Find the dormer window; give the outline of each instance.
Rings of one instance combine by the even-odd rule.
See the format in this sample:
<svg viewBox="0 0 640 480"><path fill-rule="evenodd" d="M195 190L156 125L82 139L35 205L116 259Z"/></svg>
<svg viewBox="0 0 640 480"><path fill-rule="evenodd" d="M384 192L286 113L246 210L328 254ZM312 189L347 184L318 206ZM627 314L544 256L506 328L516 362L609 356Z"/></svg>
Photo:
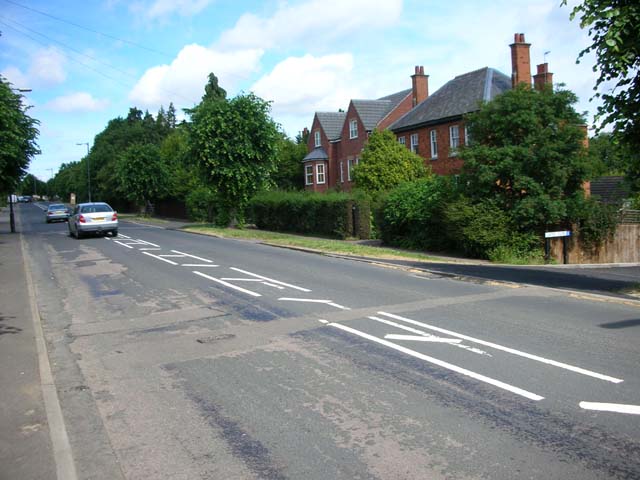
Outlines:
<svg viewBox="0 0 640 480"><path fill-rule="evenodd" d="M355 119L350 121L349 125L349 129L350 139L353 139L358 137L358 130L357 119L356 121Z"/></svg>
<svg viewBox="0 0 640 480"><path fill-rule="evenodd" d="M314 133L314 146L316 147L320 147L321 145L321 135L319 130L316 130Z"/></svg>

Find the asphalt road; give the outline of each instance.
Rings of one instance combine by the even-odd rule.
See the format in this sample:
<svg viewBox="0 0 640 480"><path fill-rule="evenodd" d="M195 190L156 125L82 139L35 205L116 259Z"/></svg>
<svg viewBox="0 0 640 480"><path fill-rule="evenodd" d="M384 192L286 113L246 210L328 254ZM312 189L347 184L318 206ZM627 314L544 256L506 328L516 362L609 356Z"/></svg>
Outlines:
<svg viewBox="0 0 640 480"><path fill-rule="evenodd" d="M640 306L625 299L591 297L538 286L468 281L442 275L381 267L361 262L304 253L247 242L213 238L120 222L120 237L69 238L66 223L47 225L36 205L18 205L19 225L24 235L54 377L79 478L106 479L328 479L511 479L520 478L571 479L640 478Z"/></svg>

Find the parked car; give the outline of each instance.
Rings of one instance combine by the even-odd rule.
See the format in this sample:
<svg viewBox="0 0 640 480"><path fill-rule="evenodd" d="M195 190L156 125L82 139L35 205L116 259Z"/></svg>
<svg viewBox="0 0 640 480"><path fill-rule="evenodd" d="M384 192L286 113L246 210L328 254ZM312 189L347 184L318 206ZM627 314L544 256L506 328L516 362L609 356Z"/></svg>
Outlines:
<svg viewBox="0 0 640 480"><path fill-rule="evenodd" d="M68 221L68 226L70 235L78 239L89 233L110 233L115 238L118 234L118 222L117 213L107 203L101 202L93 202L91 203L83 203L76 205Z"/></svg>
<svg viewBox="0 0 640 480"><path fill-rule="evenodd" d="M62 221L67 221L69 216L69 211L67 207L63 204L50 204L47 209L45 215L46 223L50 223L53 221L61 220Z"/></svg>

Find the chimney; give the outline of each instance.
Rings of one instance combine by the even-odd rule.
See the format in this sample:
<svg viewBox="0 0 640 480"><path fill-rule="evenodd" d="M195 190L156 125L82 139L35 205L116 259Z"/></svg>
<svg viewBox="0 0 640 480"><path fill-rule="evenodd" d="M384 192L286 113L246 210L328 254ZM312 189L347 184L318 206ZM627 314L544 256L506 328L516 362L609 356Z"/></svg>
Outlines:
<svg viewBox="0 0 640 480"><path fill-rule="evenodd" d="M426 99L429 95L428 90L428 77L430 76L424 74L424 66L415 66L415 73L411 76L412 80L412 107L414 107Z"/></svg>
<svg viewBox="0 0 640 480"><path fill-rule="evenodd" d="M516 33L514 36L514 43L510 45L511 49L512 69L512 87L515 88L518 84L523 83L528 86L531 86L530 50L530 44L525 42L525 35L522 33Z"/></svg>
<svg viewBox="0 0 640 480"><path fill-rule="evenodd" d="M537 90L542 90L545 85L552 85L553 81L553 73L549 72L547 63L537 65L537 74L533 76L534 88Z"/></svg>

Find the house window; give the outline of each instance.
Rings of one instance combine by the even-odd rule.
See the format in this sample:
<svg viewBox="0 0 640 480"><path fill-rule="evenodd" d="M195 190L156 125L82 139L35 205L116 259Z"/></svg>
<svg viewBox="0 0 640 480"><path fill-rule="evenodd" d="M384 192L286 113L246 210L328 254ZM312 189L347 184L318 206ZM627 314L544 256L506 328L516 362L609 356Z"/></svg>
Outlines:
<svg viewBox="0 0 640 480"><path fill-rule="evenodd" d="M340 182L343 183L344 183L344 162L340 161L339 163L340 177Z"/></svg>
<svg viewBox="0 0 640 480"><path fill-rule="evenodd" d="M431 159L437 159L438 157L437 135L437 131L435 130L431 130L430 133Z"/></svg>
<svg viewBox="0 0 640 480"><path fill-rule="evenodd" d="M321 135L319 130L316 130L314 134L314 143L315 147L320 147L321 145Z"/></svg>
<svg viewBox="0 0 640 480"><path fill-rule="evenodd" d="M457 150L460 144L459 129L458 125L454 125L449 127L450 139L450 156L457 154Z"/></svg>
<svg viewBox="0 0 640 480"><path fill-rule="evenodd" d="M412 152L417 153L418 153L418 134L411 134L410 139L410 147Z"/></svg>
<svg viewBox="0 0 640 480"><path fill-rule="evenodd" d="M351 181L352 180L352 176L353 162L354 162L352 158L349 158L347 162L347 177L348 181Z"/></svg>
<svg viewBox="0 0 640 480"><path fill-rule="evenodd" d="M358 137L358 130L357 119L356 121L355 119L350 121L349 126L350 139L353 139Z"/></svg>
<svg viewBox="0 0 640 480"><path fill-rule="evenodd" d="M403 136L398 138L398 142L403 145L407 144L406 143L406 139L405 136Z"/></svg>
<svg viewBox="0 0 640 480"><path fill-rule="evenodd" d="M325 165L322 163L318 163L316 166L316 183L319 184L324 184L325 182Z"/></svg>
<svg viewBox="0 0 640 480"><path fill-rule="evenodd" d="M470 145L471 137L467 126L464 127L464 128L464 135L465 141L464 139L465 145L466 146Z"/></svg>
<svg viewBox="0 0 640 480"><path fill-rule="evenodd" d="M308 185L313 185L313 166L311 165L306 165L305 168L305 184Z"/></svg>

